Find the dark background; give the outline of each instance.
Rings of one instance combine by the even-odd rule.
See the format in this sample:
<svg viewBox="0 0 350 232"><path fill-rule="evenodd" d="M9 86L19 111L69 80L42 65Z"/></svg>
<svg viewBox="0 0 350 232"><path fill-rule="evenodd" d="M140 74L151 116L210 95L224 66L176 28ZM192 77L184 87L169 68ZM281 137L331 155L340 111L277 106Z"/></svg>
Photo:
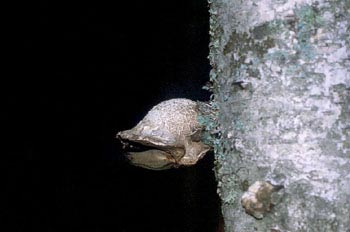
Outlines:
<svg viewBox="0 0 350 232"><path fill-rule="evenodd" d="M12 43L8 47L13 50L11 72L7 82L2 85L6 94L2 112L5 117L3 134L7 138L5 149L9 158L2 168L5 172L4 199L2 206L2 216L8 228L2 231L112 231L117 232L154 231L175 232L216 231L220 211L213 168L213 153L209 154L194 167L162 171L152 171L132 166L125 161L120 144L115 138L116 132L133 127L147 112L154 105L164 100L177 97L183 97L195 100L208 100L210 93L202 89L208 79L210 67L207 59L209 38L208 32L209 16L206 0L160 1L97 1L93 2L57 1L46 1L19 3L11 20L15 32Z"/></svg>

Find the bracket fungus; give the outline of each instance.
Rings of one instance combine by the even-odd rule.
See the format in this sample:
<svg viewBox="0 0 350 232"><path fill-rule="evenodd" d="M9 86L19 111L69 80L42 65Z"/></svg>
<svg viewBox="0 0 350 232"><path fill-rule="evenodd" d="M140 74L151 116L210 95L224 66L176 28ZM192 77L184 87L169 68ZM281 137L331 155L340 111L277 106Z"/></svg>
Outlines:
<svg viewBox="0 0 350 232"><path fill-rule="evenodd" d="M121 140L125 148L132 149L136 149L136 151L129 151L127 157L133 165L142 167L148 169L157 170L161 170L183 166L188 166L196 164L206 153L211 148L201 141L201 134L203 127L197 120L199 109L198 103L188 99L181 98L177 98L164 101L154 106L138 124L133 129L122 131L117 133L117 138Z"/></svg>

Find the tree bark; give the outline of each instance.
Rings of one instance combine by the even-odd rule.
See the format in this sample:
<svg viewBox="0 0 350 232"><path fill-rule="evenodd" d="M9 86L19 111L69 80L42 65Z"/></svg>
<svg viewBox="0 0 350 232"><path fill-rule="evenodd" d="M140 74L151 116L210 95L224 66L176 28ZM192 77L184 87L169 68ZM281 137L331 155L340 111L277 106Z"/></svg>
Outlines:
<svg viewBox="0 0 350 232"><path fill-rule="evenodd" d="M328 231L350 232L350 226L350 4L349 0L320 1L296 0L209 0L210 8L210 33L211 37L209 58L212 66L210 77L213 85L213 105L218 111L216 120L210 123L210 130L218 129L217 134L211 136L216 158L216 173L219 185L218 191L221 198L226 232L276 231ZM242 195L255 198L247 206L242 199ZM260 188L255 188L254 182L260 184ZM264 185L268 193L262 191Z"/></svg>

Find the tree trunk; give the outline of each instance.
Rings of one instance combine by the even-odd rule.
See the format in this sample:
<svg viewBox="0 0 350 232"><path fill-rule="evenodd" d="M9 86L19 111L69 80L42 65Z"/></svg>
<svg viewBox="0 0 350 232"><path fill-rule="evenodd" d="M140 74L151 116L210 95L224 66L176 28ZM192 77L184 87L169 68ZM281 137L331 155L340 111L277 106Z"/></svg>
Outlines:
<svg viewBox="0 0 350 232"><path fill-rule="evenodd" d="M209 129L218 128L218 136L212 136L216 158L216 172L219 185L218 191L221 198L226 232L279 231L332 231L346 232L350 231L350 35L350 0L319 1L301 0L210 0L210 32L211 38L209 58L212 66L211 79L213 86L213 106L219 111L215 123L211 122Z"/></svg>

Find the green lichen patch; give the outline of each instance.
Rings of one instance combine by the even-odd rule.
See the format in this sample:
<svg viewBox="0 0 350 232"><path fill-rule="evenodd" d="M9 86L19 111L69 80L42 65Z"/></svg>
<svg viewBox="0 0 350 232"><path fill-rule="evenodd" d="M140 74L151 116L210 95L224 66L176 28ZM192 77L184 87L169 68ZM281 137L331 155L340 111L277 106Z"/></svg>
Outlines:
<svg viewBox="0 0 350 232"><path fill-rule="evenodd" d="M306 60L310 60L314 58L316 54L314 47L310 40L312 36L317 33L317 29L324 25L324 23L320 12L316 5L310 6L312 5L303 5L294 9L294 13L296 17L295 29L298 42L295 46L296 51L300 54L302 58Z"/></svg>
<svg viewBox="0 0 350 232"><path fill-rule="evenodd" d="M265 39L257 41L254 37L245 32L243 33L239 33L235 31L231 34L229 39L225 46L224 47L223 54L226 55L231 52L235 52L238 56L238 60L236 61L244 61L249 51L252 52L256 52L258 57L262 57L267 51L270 48L274 46L274 39L271 37L266 36L266 32L262 33L263 30L266 26L260 26L262 27L258 27L257 31L255 31L256 36L258 36ZM258 33L259 30L261 33Z"/></svg>
<svg viewBox="0 0 350 232"><path fill-rule="evenodd" d="M279 50L269 53L267 53L264 58L265 60L269 60L276 61L279 65L283 65L285 64L288 59L289 61L290 56L289 52L284 50Z"/></svg>
<svg viewBox="0 0 350 232"><path fill-rule="evenodd" d="M283 25L283 21L278 19L270 22L266 22L251 29L250 32L251 33L253 38L257 40L263 40L267 39L276 33L276 32L280 30Z"/></svg>
<svg viewBox="0 0 350 232"><path fill-rule="evenodd" d="M239 196L239 191L235 191L238 190L239 190L240 186L238 179L233 175L231 176L224 176L219 179L223 181L222 182L220 182L219 188L222 185L226 186L225 190L218 191L218 193L221 199L222 199L222 203L225 205L230 205L235 203Z"/></svg>
<svg viewBox="0 0 350 232"><path fill-rule="evenodd" d="M213 100L208 104L204 103L199 105L199 113L197 117L197 121L203 126L204 126L204 131L203 131L201 140L206 144L214 148L214 152L218 149L216 149L219 144L218 123L217 116L218 118L218 109L216 104Z"/></svg>
<svg viewBox="0 0 350 232"><path fill-rule="evenodd" d="M267 36L270 32L262 32L269 26L263 25L258 27L250 33L239 33L235 31L230 35L230 37L223 50L223 54L226 55L230 53L232 57L230 65L235 72L233 76L240 77L245 76L245 73L252 77L260 78L260 74L257 68L258 63L255 62L263 57L267 53L269 49L275 46L275 39L271 37ZM262 40L256 40L253 36L258 36Z"/></svg>

